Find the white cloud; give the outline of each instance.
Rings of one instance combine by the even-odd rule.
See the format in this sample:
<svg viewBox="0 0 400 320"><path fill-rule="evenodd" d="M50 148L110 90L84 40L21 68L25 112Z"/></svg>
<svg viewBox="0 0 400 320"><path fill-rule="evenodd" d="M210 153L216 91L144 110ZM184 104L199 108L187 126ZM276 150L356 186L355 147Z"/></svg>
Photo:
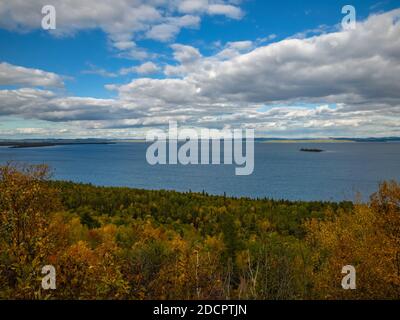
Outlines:
<svg viewBox="0 0 400 320"><path fill-rule="evenodd" d="M125 134L125 130L146 126L157 126L171 119L180 121L184 124L199 127L223 127L227 125L237 127L253 127L260 133L271 135L313 136L380 135L400 135L400 9L386 13L372 16L364 22L358 22L356 30L334 32L303 39L289 39L257 47L257 42L231 42L222 47L220 52L212 56L203 56L197 48L177 43L171 46L176 64L167 66L164 71L166 79L139 78L123 85L107 85L108 90L116 90L118 97L114 99L101 99L70 97L61 97L52 92L34 89L0 90L0 115L13 115L56 122L63 121L85 130L97 130L104 133L116 129L115 134ZM220 54L227 49L233 50L233 55Z"/></svg>
<svg viewBox="0 0 400 320"><path fill-rule="evenodd" d="M189 63L190 63L201 58L202 56L199 51L199 50L191 46L179 44L175 44L171 45L171 47L174 51L173 55L175 59L176 60L182 64Z"/></svg>
<svg viewBox="0 0 400 320"><path fill-rule="evenodd" d="M50 32L56 36L68 36L82 30L99 29L103 30L108 36L115 48L123 51L121 56L136 59L149 58L144 49L137 46L135 40L145 37L156 40L163 41L170 41L179 33L182 28L194 28L200 25L201 15L209 15L222 14L229 18L238 19L241 15L240 8L221 1L217 4L205 2L196 6L201 10L195 10L196 4L181 0L168 1L160 0L71 0L67 1L61 0L52 0L50 4L55 7L57 15L57 29ZM28 1L0 1L0 27L15 31L24 31L40 29L42 17L41 8L45 5L49 4L47 0L32 0ZM190 12L197 15L185 14Z"/></svg>
<svg viewBox="0 0 400 320"><path fill-rule="evenodd" d="M234 58L234 57L249 51L254 48L254 45L252 41L238 41L234 42L229 42L224 46L226 47L217 54L218 58L225 59L229 59Z"/></svg>
<svg viewBox="0 0 400 320"><path fill-rule="evenodd" d="M155 73L159 71L159 67L154 63L150 61L148 62L146 62L138 66L128 67L130 68L123 68L120 70L120 74L125 75L130 73L145 74L151 74Z"/></svg>
<svg viewBox="0 0 400 320"><path fill-rule="evenodd" d="M227 45L230 48L240 50L244 50L251 49L253 45L252 41L237 41L235 42L228 42Z"/></svg>
<svg viewBox="0 0 400 320"><path fill-rule="evenodd" d="M131 36L127 34L123 35L121 35L117 37L114 36L114 40L113 45L116 49L122 51L118 53L117 56L124 58L135 60L142 60L148 58L149 58L150 55L145 48L140 47L133 41L129 40Z"/></svg>
<svg viewBox="0 0 400 320"><path fill-rule="evenodd" d="M201 13L205 12L211 15L222 15L234 19L238 19L242 18L244 14L242 10L236 6L230 4L224 3L205 0L185 0L181 1L178 7L179 11L183 13Z"/></svg>
<svg viewBox="0 0 400 320"><path fill-rule="evenodd" d="M371 127L369 119L381 118L382 123L388 123L387 119L383 122L382 117L399 117L400 95L400 23L396 21L400 14L400 9L388 13L370 17L366 22L359 22L355 31L340 31L304 39L289 39L257 48L247 53L241 54L239 50L247 50L253 45L249 42L228 43L222 51L211 57L203 57L197 49L189 46L173 45L174 57L180 64L167 66L164 71L167 76L181 77L178 79L144 79L134 80L129 84L115 87L119 92L121 99L139 101L148 106L156 106L161 110L173 109L192 114L204 112L209 114L215 123L221 119L212 114L225 114L241 120L236 123L256 124L261 120L268 122L266 117L271 118L275 114L255 111L263 105L285 104L289 106L301 103L315 104L341 104L330 113L319 108L316 113L309 112L309 108L304 107L294 112L289 112L290 108L281 110L287 116L276 123L288 129L288 119L295 121L298 117L300 127L305 127L306 117L314 117L308 128L319 126L326 128L352 123L357 127ZM235 54L227 57L226 49L233 50ZM255 117L243 116L242 109ZM337 119L340 117L352 117L352 119Z"/></svg>
<svg viewBox="0 0 400 320"><path fill-rule="evenodd" d="M156 79L142 78L133 81L125 86L116 87L122 100L134 101L137 103L141 103L145 104L149 107L155 106L160 103L165 103L182 104L191 103L196 93L196 86L187 81L180 79ZM149 104L145 103L149 98L153 101Z"/></svg>
<svg viewBox="0 0 400 320"><path fill-rule="evenodd" d="M185 27L186 28L198 28L199 26L200 20L199 16L185 15L186 16L169 18L161 24L156 25L151 28L146 34L147 37L151 39L160 41L164 42L169 41L175 38L178 33L179 33L181 28Z"/></svg>
<svg viewBox="0 0 400 320"><path fill-rule="evenodd" d="M208 7L207 12L211 15L224 15L230 18L235 19L241 19L243 15L243 13L240 9L236 7L231 5L219 4L213 4Z"/></svg>
<svg viewBox="0 0 400 320"><path fill-rule="evenodd" d="M188 80L196 82L202 89L203 94L213 99L221 97L230 100L239 100L251 103L270 103L282 101L299 100L309 101L318 100L349 103L376 102L391 98L397 100L400 96L399 86L400 80L400 23L394 22L400 14L400 9L389 13L377 16L373 16L364 23L359 22L356 30L337 32L305 39L292 39L282 41L258 48L250 52L222 62L216 62L211 69L188 76Z"/></svg>
<svg viewBox="0 0 400 320"><path fill-rule="evenodd" d="M179 11L183 13L191 13L202 12L206 11L209 5L207 0L183 0L185 1L181 1L178 7Z"/></svg>
<svg viewBox="0 0 400 320"><path fill-rule="evenodd" d="M2 62L0 65L0 85L17 85L30 86L53 87L62 87L64 84L62 78L54 73L48 72L42 70L17 66L8 63Z"/></svg>
<svg viewBox="0 0 400 320"><path fill-rule="evenodd" d="M107 71L103 68L98 67L90 63L88 63L88 67L90 67L86 70L84 70L80 73L85 74L98 75L104 77L116 77L117 75L116 73Z"/></svg>

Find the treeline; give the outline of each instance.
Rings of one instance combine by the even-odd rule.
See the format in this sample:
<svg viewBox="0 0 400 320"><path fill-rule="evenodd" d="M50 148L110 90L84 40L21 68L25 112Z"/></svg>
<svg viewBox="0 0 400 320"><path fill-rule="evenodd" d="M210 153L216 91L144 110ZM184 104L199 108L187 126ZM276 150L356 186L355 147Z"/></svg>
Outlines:
<svg viewBox="0 0 400 320"><path fill-rule="evenodd" d="M64 182L49 181L49 171L46 166L0 167L0 298L5 299L273 299L400 299L400 186L393 182L384 183L368 204L278 201L266 199L237 199L193 193L179 193L171 191L148 191L125 188L110 188ZM341 283L343 276L342 267L346 265L353 265L357 271L357 290L343 290ZM43 290L41 268L46 265L53 265L56 270L56 290Z"/></svg>

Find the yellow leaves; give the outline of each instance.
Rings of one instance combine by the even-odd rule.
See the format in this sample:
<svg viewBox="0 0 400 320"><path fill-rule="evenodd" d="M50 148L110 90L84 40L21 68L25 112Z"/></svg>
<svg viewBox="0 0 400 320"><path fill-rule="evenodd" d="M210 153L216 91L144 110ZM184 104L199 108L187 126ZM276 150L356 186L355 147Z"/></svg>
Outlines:
<svg viewBox="0 0 400 320"><path fill-rule="evenodd" d="M244 251L239 252L236 257L236 263L239 269L244 270L246 270L247 269L249 264L250 254L248 250L244 250Z"/></svg>
<svg viewBox="0 0 400 320"><path fill-rule="evenodd" d="M261 233L265 233L269 232L272 228L272 226L269 220L265 219L262 219L262 220L258 222L258 227Z"/></svg>
<svg viewBox="0 0 400 320"><path fill-rule="evenodd" d="M79 241L65 250L56 264L60 270L57 279L63 289L59 294L65 298L74 298L78 294L80 298L123 298L128 292L129 287L127 283L124 279L120 271L119 265L113 254L113 251L108 250L101 246L95 249L91 249L85 241Z"/></svg>
<svg viewBox="0 0 400 320"><path fill-rule="evenodd" d="M75 217L71 219L67 225L69 242L73 243L80 240L80 239L84 240L88 239L88 229L87 227L82 225L79 218Z"/></svg>
<svg viewBox="0 0 400 320"><path fill-rule="evenodd" d="M393 235L392 230L400 227L398 206L400 199L399 186L393 183L387 184L385 183L374 197L370 206L360 204L355 206L352 213L344 212L335 217L330 215L328 220L322 221L311 220L306 226L308 233L307 240L318 259L313 261L324 259L323 266L314 274L316 287L315 291L333 298L341 298L345 297L362 299L377 298L394 298L398 295L400 279L396 265L395 258L400 248ZM338 285L342 276L340 272L341 267L348 264L355 265L357 272L357 292L344 292Z"/></svg>
<svg viewBox="0 0 400 320"><path fill-rule="evenodd" d="M43 182L48 176L48 168L44 166L25 166L19 167L8 165L0 168L0 243L7 256L6 264L0 263L0 272L7 273L7 282L10 283L12 295L19 298L32 298L40 296L37 278L38 269L47 259L58 236L51 231L49 212L56 211L59 207L60 203L57 196L57 191Z"/></svg>
<svg viewBox="0 0 400 320"><path fill-rule="evenodd" d="M59 208L58 192L45 183L46 172L44 168L20 170L9 167L0 169L0 282L6 284L6 289L0 289L0 298L119 299L171 299L276 298L280 299L295 298L387 298L398 297L400 282L400 187L393 183L384 184L368 205L349 206L348 211L330 210L324 215L317 210L327 207L321 204L297 204L263 201L203 198L186 207L186 202L196 198L174 193L159 201L152 193L128 191L122 198L120 191L107 190L105 201L99 188L69 184L64 185L63 200L74 204L66 213ZM40 267L48 264L55 265L57 273L57 290L48 293L40 290ZM348 264L355 265L357 272L357 292L345 292L341 289L342 267ZM303 228L298 217L321 217L307 222ZM161 215L165 210L167 217Z"/></svg>
<svg viewBox="0 0 400 320"><path fill-rule="evenodd" d="M221 237L211 236L206 236L206 238L204 242L204 248L205 250L217 253L221 253L225 248L225 245Z"/></svg>

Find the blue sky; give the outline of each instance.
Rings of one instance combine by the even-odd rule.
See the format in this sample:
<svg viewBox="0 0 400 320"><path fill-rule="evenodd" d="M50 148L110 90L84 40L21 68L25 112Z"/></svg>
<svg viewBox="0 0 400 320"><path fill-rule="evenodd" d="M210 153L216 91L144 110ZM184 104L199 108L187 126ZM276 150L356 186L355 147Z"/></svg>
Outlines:
<svg viewBox="0 0 400 320"><path fill-rule="evenodd" d="M302 46L307 47L309 39L315 37L316 50L323 46L325 34L337 34L337 43L348 41L340 25L343 16L341 9L349 1L258 1L254 0L232 1L182 0L167 1L161 6L153 5L154 1L143 1L141 7L110 11L110 17L96 9L96 2L88 0L77 1L77 10L82 6L82 12L75 15L62 6L60 1L53 1L57 14L57 28L55 33L40 29L42 0L32 1L26 7L0 1L0 62L3 68L0 75L0 138L33 136L38 137L73 137L77 136L134 137L142 134L146 128L164 126L170 120L180 121L184 125L199 127L254 126L260 135L297 137L312 136L379 136L396 134L397 108L396 86L386 90L394 94L385 101L378 100L387 87L376 87L374 82L363 83L369 70L357 71L359 77L345 78L342 73L335 74L338 62L331 59L320 61L317 69L333 68L329 75L335 83L349 83L347 88L336 86L332 90L326 74L322 74L324 81L318 81L318 76L305 80L307 87L286 77L266 83L265 95L262 88L263 78L276 77L278 71L269 68L272 60L278 69L285 68L285 63L297 63L296 71L307 70L313 66L313 56L305 62L309 65L300 64ZM390 52L400 50L392 40L393 35L379 23L368 23L371 15L395 21L399 4L392 0L376 1L360 0L350 2L355 7L360 28L353 31L356 49L349 48L348 62L357 61L356 68L361 68L378 55L388 61L378 61L386 68L389 62L398 67L398 60L389 60L387 52L371 52L369 56L360 49L366 45L373 46L373 42L363 43L372 30L382 43L391 43ZM266 68L259 71L246 64L255 62L262 49L266 53L260 58L260 64ZM125 17L128 10L145 12L150 18ZM393 80L398 78L381 68L381 76ZM383 117L381 110L372 109L378 104L391 112ZM363 93L363 88L376 88L375 96L370 96L371 90ZM253 69L257 89L251 86L251 75ZM112 1L101 0L97 2L113 7ZM394 21L392 33L398 32L399 26ZM370 119L360 118L360 112L364 112ZM225 70L231 69L233 82ZM386 39L381 39L382 33L388 33ZM137 18L141 26L131 22ZM93 6L93 12L84 13ZM158 35L166 31L165 38ZM226 122L215 121L222 117ZM121 7L128 4L121 0ZM207 85L215 80L215 85Z"/></svg>

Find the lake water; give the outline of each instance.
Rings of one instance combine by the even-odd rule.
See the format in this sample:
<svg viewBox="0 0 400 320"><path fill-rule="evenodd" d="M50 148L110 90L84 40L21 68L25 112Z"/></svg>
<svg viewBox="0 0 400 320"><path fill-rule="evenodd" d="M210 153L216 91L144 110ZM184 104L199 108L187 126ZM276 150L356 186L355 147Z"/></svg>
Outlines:
<svg viewBox="0 0 400 320"><path fill-rule="evenodd" d="M377 190L380 181L392 179L400 181L400 143L357 143L279 144L255 143L255 172L249 176L236 176L234 165L176 165L150 166L146 160L146 150L148 145L141 143L118 143L109 145L71 145L40 148L12 149L0 146L0 164L11 160L28 163L46 163L52 167L55 179L69 180L108 186L124 186L147 189L170 189L180 191L194 191L220 195L225 193L230 196L263 197L294 200L354 200L357 192L361 193L364 199ZM320 153L300 152L299 148L320 148L327 151Z"/></svg>

